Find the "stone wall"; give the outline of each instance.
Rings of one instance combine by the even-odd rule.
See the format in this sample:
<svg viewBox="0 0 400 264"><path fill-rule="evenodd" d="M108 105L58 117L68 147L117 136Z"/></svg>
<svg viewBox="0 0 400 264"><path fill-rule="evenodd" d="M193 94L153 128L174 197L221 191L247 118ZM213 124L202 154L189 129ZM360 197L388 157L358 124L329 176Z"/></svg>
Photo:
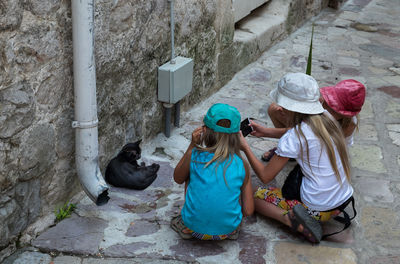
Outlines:
<svg viewBox="0 0 400 264"><path fill-rule="evenodd" d="M0 206L0 251L12 250L24 229L32 236L51 223L54 208L81 190L77 180L74 163L74 136L71 124L73 117L72 28L71 19L71 0L1 0L0 5ZM95 0L95 56L97 71L97 92L99 124L100 167L104 171L106 163L125 142L150 138L163 130L163 107L157 100L157 68L168 61L170 56L169 5L168 0ZM175 6L176 22L176 55L194 58L193 92L183 100L182 107L187 108L213 93L226 83L240 67L236 66L226 70L226 62L243 66L256 57L243 58L244 62L239 64L234 60L240 60L238 45L233 43L234 29L231 0L176 0ZM290 10L292 19L288 25L288 33L326 5L327 0L273 0L293 3L294 7Z"/></svg>

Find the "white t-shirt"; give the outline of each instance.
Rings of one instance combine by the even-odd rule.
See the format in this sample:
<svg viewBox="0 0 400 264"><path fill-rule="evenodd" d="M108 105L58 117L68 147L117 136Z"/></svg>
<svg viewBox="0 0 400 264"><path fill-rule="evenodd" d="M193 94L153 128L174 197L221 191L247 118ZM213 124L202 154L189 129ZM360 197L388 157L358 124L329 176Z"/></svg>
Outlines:
<svg viewBox="0 0 400 264"><path fill-rule="evenodd" d="M303 203L312 210L323 211L327 211L335 208L339 206L352 196L353 192L353 188L347 180L343 168L337 149L335 148L337 165L341 178L342 186L338 181L332 167L327 153L325 149L321 148L321 144L319 140L315 135L307 124L303 122L301 128L308 142L309 150L310 168L307 161L307 154L305 141L301 137L304 163L301 158L300 147L300 142L293 128L287 131L280 139L277 147L276 154L283 157L294 158L299 164L304 175L301 186L300 195Z"/></svg>
<svg viewBox="0 0 400 264"><path fill-rule="evenodd" d="M353 137L355 129L352 134L349 136L345 138L346 145L349 147L353 145L354 144L354 140ZM357 124L357 120L356 116L353 116L352 118L352 122L355 124Z"/></svg>

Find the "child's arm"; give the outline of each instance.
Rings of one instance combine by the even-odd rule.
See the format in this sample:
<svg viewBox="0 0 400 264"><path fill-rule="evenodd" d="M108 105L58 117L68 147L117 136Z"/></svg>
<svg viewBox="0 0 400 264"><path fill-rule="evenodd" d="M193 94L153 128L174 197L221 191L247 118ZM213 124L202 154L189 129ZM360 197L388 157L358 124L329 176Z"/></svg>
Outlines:
<svg viewBox="0 0 400 264"><path fill-rule="evenodd" d="M185 182L185 181L189 179L190 171L190 164L192 151L196 144L200 143L200 138L203 131L203 127L198 127L193 131L192 135L192 139L190 144L183 156L177 165L174 171L174 179L176 183L181 184Z"/></svg>
<svg viewBox="0 0 400 264"><path fill-rule="evenodd" d="M246 176L243 184L241 188L241 192L242 210L242 214L245 216L249 216L253 214L254 210L254 203L253 192L252 188L250 172L250 168L248 163L244 161Z"/></svg>
<svg viewBox="0 0 400 264"><path fill-rule="evenodd" d="M189 177L190 168L190 164L192 151L195 145L191 142L188 148L183 156L177 165L174 171L174 179L176 183L181 184L185 182Z"/></svg>
<svg viewBox="0 0 400 264"><path fill-rule="evenodd" d="M254 131L250 133L252 134L251 135L258 137L281 138L284 133L285 135L286 131L290 128L273 128L265 127L253 121L250 121L250 125L253 127Z"/></svg>
<svg viewBox="0 0 400 264"><path fill-rule="evenodd" d="M250 147L244 137L241 134L241 149L245 154L251 166L257 175L263 183L267 183L274 179L276 175L280 172L287 162L288 162L289 158L276 155L275 154L267 165L264 165L254 154L251 150Z"/></svg>

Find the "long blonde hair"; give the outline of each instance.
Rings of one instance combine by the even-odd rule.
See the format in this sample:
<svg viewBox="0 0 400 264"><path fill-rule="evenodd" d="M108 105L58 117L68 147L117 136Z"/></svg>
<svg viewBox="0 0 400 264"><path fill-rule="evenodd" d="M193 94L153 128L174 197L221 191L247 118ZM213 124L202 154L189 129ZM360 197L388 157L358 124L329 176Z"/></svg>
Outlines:
<svg viewBox="0 0 400 264"><path fill-rule="evenodd" d="M350 163L344 136L343 132L337 121L333 120L325 114L310 115L294 112L293 119L291 124L300 142L300 151L302 156L303 154L303 148L301 138L304 140L306 146L307 162L311 169L309 158L309 149L308 142L301 128L303 122L308 124L321 143L322 147L326 149L331 165L340 184L341 182L340 174L337 166L337 162L335 152L335 145L338 152L347 179L350 183ZM304 161L303 156L300 158Z"/></svg>
<svg viewBox="0 0 400 264"><path fill-rule="evenodd" d="M204 151L209 152L214 154L213 158L204 165L207 167L214 162L216 162L216 170L219 164L227 160L224 166L224 172L223 174L225 182L228 186L225 175L227 169L231 164L233 160L234 154L235 154L244 162L242 157L240 153L240 137L238 133L234 133L230 134L226 133L216 132L209 128L205 126L205 131L201 139L201 143L195 147L200 151ZM217 125L224 127L230 127L230 121L226 119L222 119L217 122Z"/></svg>

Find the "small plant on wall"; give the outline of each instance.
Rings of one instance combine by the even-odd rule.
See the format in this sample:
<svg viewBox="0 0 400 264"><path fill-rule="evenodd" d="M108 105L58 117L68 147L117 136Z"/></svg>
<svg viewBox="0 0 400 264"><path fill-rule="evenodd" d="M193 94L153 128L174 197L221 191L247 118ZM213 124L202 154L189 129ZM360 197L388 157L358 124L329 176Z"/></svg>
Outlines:
<svg viewBox="0 0 400 264"><path fill-rule="evenodd" d="M312 33L310 43L309 52L307 61L306 74L311 76L311 72L312 56L312 48L313 40L314 28L314 24L312 24Z"/></svg>
<svg viewBox="0 0 400 264"><path fill-rule="evenodd" d="M66 218L70 217L72 212L73 212L76 207L76 205L72 203L68 203L68 202L62 206L57 209L55 209L55 215L56 219L55 222L58 222Z"/></svg>

